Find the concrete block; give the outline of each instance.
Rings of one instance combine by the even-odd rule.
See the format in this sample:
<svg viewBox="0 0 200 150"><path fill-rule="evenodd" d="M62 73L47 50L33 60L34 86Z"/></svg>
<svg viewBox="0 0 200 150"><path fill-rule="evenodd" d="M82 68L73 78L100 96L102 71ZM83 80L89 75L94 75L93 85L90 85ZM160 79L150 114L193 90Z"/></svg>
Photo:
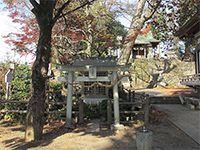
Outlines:
<svg viewBox="0 0 200 150"><path fill-rule="evenodd" d="M188 104L186 105L189 109L194 110L195 108L195 106L191 104Z"/></svg>
<svg viewBox="0 0 200 150"><path fill-rule="evenodd" d="M136 142L137 150L152 150L152 140L153 142L152 138L152 134L153 135L152 131L148 130L145 129L144 131L143 129L136 132Z"/></svg>

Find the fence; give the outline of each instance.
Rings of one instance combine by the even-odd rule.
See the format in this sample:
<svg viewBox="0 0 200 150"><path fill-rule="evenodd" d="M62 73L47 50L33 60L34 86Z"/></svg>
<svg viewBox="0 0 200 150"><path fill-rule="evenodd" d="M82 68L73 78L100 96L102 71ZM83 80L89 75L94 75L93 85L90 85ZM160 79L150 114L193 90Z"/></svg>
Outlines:
<svg viewBox="0 0 200 150"><path fill-rule="evenodd" d="M137 114L140 113L144 114L144 118L145 124L148 124L149 108L149 97L143 93L138 94L132 93L128 93L128 95L126 95L124 100L120 99L119 106L120 106L120 110L121 121L119 122L126 123L131 122L132 119L121 120L121 119L125 117L126 118L130 116L133 116L133 114ZM1 116L5 114L12 113L22 114L26 114L27 112L28 101L7 100L6 100L0 100L0 108L0 112ZM47 115L47 120L50 120L54 118L61 119L66 118L66 102L64 102L48 101L47 99L46 104L45 115ZM73 109L72 113L75 119L77 117L79 113L78 109L74 108L76 109ZM12 108L18 108L16 109L8 109L5 107L9 105L12 106L16 106ZM140 108L144 107L143 108L142 110L135 110L135 107ZM15 107L19 105L21 107ZM131 107L130 108L130 109L127 108Z"/></svg>
<svg viewBox="0 0 200 150"><path fill-rule="evenodd" d="M0 115L1 117L5 115L6 114L12 113L19 114L26 114L27 112L28 101L24 101L10 100L0 100ZM48 121L54 118L59 119L65 119L66 113L66 102L47 102L46 105L47 106L45 110L45 115L47 115L47 119ZM78 112L79 111L72 111L72 114L76 116L77 116ZM16 109L8 109L9 106L12 106ZM58 108L59 106L59 110ZM25 109L22 109L23 108Z"/></svg>

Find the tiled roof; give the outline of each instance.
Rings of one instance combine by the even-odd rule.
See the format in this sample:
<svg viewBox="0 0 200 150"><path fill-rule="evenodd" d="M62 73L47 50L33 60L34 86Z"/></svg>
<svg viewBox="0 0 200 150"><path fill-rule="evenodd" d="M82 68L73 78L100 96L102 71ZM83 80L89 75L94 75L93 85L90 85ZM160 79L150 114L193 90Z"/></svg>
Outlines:
<svg viewBox="0 0 200 150"><path fill-rule="evenodd" d="M136 39L135 44L141 45L142 44L143 45L147 45L152 43L150 42L158 42L159 44L160 41L154 38L152 32L149 32L145 35L138 35L138 37Z"/></svg>

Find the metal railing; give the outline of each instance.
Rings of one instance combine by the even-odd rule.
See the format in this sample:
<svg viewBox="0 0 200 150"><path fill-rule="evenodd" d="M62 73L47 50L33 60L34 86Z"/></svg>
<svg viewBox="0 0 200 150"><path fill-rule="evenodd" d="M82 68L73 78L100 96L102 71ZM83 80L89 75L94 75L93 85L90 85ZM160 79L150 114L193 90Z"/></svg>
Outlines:
<svg viewBox="0 0 200 150"><path fill-rule="evenodd" d="M193 75L184 76L180 79L180 83L184 85L198 86L199 85L200 87L200 74L195 74Z"/></svg>

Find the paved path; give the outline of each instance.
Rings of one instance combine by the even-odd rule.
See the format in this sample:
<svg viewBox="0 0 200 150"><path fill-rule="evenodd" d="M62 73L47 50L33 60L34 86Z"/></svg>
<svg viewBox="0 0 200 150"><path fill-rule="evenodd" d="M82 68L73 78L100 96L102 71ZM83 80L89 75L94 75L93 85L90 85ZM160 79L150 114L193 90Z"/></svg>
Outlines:
<svg viewBox="0 0 200 150"><path fill-rule="evenodd" d="M188 135L194 140L198 143L200 144L200 111L198 110L190 110L190 109L185 107L181 105L171 104L163 105L155 105L158 109L165 112L169 114L169 120L174 124Z"/></svg>

